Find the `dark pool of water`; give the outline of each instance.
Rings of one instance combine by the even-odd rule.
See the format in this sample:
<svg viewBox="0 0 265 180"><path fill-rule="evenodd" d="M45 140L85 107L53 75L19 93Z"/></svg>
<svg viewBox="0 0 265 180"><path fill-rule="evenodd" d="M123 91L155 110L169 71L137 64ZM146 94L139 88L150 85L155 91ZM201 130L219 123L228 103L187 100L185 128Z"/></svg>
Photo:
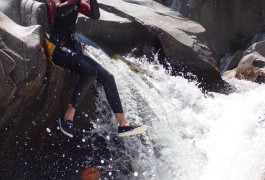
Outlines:
<svg viewBox="0 0 265 180"><path fill-rule="evenodd" d="M100 179L128 179L132 171L132 166L124 153L118 151L124 148L122 140L115 137L111 137L112 145L113 147L109 151L109 144L103 136L96 133L89 133L89 131L82 129L77 130L76 135L73 139L70 139L61 133L56 122L43 126L43 128L34 128L34 124L26 129L17 132L10 137L9 145L8 149L2 147L0 150L0 179L81 179L81 174L83 170L89 167L96 167L100 169L102 175ZM4 131L8 132L8 127L3 131L0 134L5 135Z"/></svg>

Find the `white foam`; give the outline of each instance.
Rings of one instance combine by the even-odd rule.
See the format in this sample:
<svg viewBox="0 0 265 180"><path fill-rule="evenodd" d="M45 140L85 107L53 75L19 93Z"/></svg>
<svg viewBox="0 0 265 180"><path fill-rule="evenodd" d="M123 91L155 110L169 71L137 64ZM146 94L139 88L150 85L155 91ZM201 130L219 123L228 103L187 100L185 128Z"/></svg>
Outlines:
<svg viewBox="0 0 265 180"><path fill-rule="evenodd" d="M214 94L214 98L210 97L206 98L193 82L189 82L184 78L171 76L157 62L149 63L146 58L136 59L130 57L130 61L135 61L144 69L148 71L150 76L134 73L130 69L124 62L114 60L105 55L101 50L87 46L87 50L95 56L103 66L113 74L115 78L125 112L129 119L138 123L146 124L150 127L147 133L139 138L130 138L125 141L126 151L133 165L134 171L138 173L138 178L142 179L199 180L213 180L262 180L265 167L265 128L259 125L259 119L258 112L265 107L265 86L245 81L233 79L229 82L238 88L238 92L228 95ZM113 117L112 123L115 128L116 123ZM107 128L103 123L101 128ZM98 108L103 108L101 103Z"/></svg>

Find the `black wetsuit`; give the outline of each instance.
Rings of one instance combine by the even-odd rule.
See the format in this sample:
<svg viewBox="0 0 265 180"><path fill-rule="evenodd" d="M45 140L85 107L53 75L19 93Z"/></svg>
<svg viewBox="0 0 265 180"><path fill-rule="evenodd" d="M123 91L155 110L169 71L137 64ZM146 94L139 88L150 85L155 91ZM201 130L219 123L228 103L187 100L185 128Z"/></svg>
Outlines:
<svg viewBox="0 0 265 180"><path fill-rule="evenodd" d="M72 71L80 75L79 81L75 87L71 100L70 104L76 109L86 93L96 80L103 85L107 99L114 113L123 113L123 110L113 75L111 74L95 61L89 57L84 55L79 44L73 37L76 29L76 22L79 10L80 2L61 8L56 7L52 9L50 7L48 13L50 25L50 37L49 41L56 45L56 47L53 52L51 60L54 64ZM99 13L98 6L96 0L91 0L90 4L92 13L88 16L94 19L99 19ZM65 2L65 0L61 0L61 2ZM52 20L51 15L54 16Z"/></svg>

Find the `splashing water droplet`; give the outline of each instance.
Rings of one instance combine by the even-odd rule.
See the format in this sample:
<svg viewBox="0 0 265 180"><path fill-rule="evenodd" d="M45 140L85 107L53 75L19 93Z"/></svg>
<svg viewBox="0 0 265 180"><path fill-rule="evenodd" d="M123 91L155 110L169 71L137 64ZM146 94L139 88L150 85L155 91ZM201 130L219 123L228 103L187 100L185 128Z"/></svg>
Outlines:
<svg viewBox="0 0 265 180"><path fill-rule="evenodd" d="M52 131L48 128L46 128L46 131L49 133Z"/></svg>
<svg viewBox="0 0 265 180"><path fill-rule="evenodd" d="M110 137L108 136L106 136L107 140L110 140Z"/></svg>

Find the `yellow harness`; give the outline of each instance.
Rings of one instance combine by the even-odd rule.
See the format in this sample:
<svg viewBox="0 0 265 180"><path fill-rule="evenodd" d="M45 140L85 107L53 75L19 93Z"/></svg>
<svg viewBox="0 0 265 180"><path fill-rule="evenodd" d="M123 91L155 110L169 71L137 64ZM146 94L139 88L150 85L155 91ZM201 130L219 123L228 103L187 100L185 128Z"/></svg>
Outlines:
<svg viewBox="0 0 265 180"><path fill-rule="evenodd" d="M54 50L56 47L55 45L46 39L45 38L46 42L46 45L49 57L49 59L50 61Z"/></svg>

